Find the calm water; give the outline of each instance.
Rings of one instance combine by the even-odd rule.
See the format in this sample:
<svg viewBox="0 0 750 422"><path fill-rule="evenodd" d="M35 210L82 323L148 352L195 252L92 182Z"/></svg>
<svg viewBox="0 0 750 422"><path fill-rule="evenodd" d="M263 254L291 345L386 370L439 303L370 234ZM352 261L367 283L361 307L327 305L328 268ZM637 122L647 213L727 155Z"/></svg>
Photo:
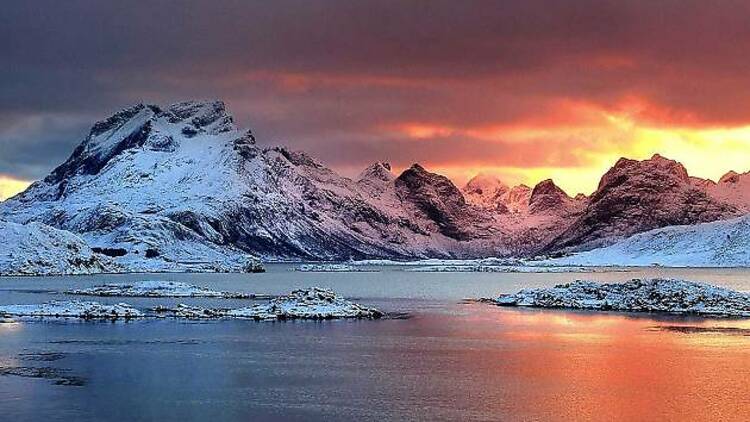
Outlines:
<svg viewBox="0 0 750 422"><path fill-rule="evenodd" d="M620 280L643 275L662 275L708 281L741 290L750 290L750 272L738 270L650 270L632 273L580 274L446 274L409 273L397 268L383 268L380 273L292 273L286 265L273 265L265 275L158 275L149 278L180 280L224 290L282 294L295 287L324 286L386 311L410 311L412 318L394 320L259 323L248 321L189 322L169 320L125 322L29 322L0 324L0 415L7 421L44 420L306 420L750 420L750 322L607 313L522 310L461 303L462 298L487 296L581 278ZM0 279L0 303L35 303L65 297L51 292L109 281L127 281L145 276L118 276ZM141 307L174 302L166 299L120 299ZM189 300L194 303L219 305L228 301Z"/></svg>

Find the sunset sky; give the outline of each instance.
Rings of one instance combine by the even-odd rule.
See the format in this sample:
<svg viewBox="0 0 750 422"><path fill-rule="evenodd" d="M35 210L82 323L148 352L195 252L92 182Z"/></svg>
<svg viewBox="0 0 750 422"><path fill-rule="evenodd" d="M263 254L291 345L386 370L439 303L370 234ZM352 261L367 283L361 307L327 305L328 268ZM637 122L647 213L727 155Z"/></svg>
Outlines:
<svg viewBox="0 0 750 422"><path fill-rule="evenodd" d="M186 99L224 98L240 126L251 127L264 145L283 144L306 151L348 176L376 160L388 160L399 170L416 161L461 183L477 172L496 174L509 184L553 178L570 194L592 192L601 176L619 157L646 158L656 152L684 163L691 174L716 179L729 169L745 172L750 165L750 1L473 1L134 1L104 4L97 1L29 1L6 2L0 12L0 198L6 197L60 164L85 136L92 123L129 104L143 101L163 104Z"/></svg>

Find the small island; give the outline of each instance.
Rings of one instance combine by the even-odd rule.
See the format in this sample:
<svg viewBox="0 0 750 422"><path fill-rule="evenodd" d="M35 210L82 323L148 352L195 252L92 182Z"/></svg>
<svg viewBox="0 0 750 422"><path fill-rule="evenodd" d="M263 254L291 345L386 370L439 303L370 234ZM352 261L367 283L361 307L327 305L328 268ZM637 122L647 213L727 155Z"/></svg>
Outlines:
<svg viewBox="0 0 750 422"><path fill-rule="evenodd" d="M483 299L482 301L501 306L508 306L608 311L639 312L657 312L718 317L750 317L750 294L704 283L683 280L656 278L652 279L635 279L622 283L602 283L578 280L571 283L557 285L551 288L524 289L514 294L504 294L492 299Z"/></svg>

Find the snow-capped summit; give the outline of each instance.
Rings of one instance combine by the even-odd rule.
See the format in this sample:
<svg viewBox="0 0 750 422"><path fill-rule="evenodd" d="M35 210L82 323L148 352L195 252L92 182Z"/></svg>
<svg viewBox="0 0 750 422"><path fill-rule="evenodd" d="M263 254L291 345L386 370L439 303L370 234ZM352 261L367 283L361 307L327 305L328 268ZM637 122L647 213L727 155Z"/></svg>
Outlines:
<svg viewBox="0 0 750 422"><path fill-rule="evenodd" d="M510 189L510 188L498 178L494 176L479 173L467 182L462 191L467 201L476 206L486 209L493 209L500 212L508 212L504 197Z"/></svg>
<svg viewBox="0 0 750 422"><path fill-rule="evenodd" d="M386 162L375 162L362 171L357 178L357 181L361 183L365 183L377 181L384 182L389 182L395 179L395 176L392 172L390 163Z"/></svg>
<svg viewBox="0 0 750 422"><path fill-rule="evenodd" d="M471 238L471 224L467 224L467 219L473 217L478 218L478 216L471 214L471 210L461 192L449 179L444 176L429 172L418 164L414 164L397 178L395 182L401 199L412 204L423 213L425 217L434 221L437 225L440 232L446 236L461 240L467 240Z"/></svg>
<svg viewBox="0 0 750 422"><path fill-rule="evenodd" d="M706 186L706 190L712 198L728 203L745 213L750 212L750 173L738 173L734 171L730 171L719 179L718 183L711 183Z"/></svg>

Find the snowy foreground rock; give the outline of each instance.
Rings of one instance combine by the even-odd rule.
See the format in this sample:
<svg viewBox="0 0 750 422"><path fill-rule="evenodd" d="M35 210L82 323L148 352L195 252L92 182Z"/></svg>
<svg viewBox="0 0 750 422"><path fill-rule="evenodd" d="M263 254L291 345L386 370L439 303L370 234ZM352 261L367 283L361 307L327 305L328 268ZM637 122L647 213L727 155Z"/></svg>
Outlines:
<svg viewBox="0 0 750 422"><path fill-rule="evenodd" d="M354 318L359 319L376 319L382 317L383 313L373 308L369 308L343 299L331 290L318 288L296 289L288 295L273 299L269 303L234 309L216 309L196 307L181 304L174 308L158 308L154 310L162 315L186 318L237 318L261 320L313 319L317 320L324 319Z"/></svg>
<svg viewBox="0 0 750 422"><path fill-rule="evenodd" d="M231 309L215 308L203 308L180 304L173 308L160 306L148 311L140 311L127 304L106 305L95 302L71 301L54 301L42 304L18 305L8 305L0 306L0 318L27 317L102 319L163 318L168 317L193 319L228 318L264 320L310 319L316 320L349 318L356 319L380 319L384 314L376 309L367 307L345 300L330 290L318 288L297 289L287 295L276 298L267 303L246 307Z"/></svg>
<svg viewBox="0 0 750 422"><path fill-rule="evenodd" d="M258 298L259 296L253 294L217 291L181 282L164 281L154 280L149 280L130 283L118 283L108 284L81 289L66 291L65 294L107 297L179 297L223 298L240 299L247 299Z"/></svg>
<svg viewBox="0 0 750 422"><path fill-rule="evenodd" d="M624 283L613 283L603 284L591 281L578 281L549 288L525 289L515 294L502 295L489 301L500 306L516 306L550 308L559 308L637 312L659 312L713 316L750 317L750 294L714 286L708 284L674 279L634 279Z"/></svg>
<svg viewBox="0 0 750 422"><path fill-rule="evenodd" d="M43 317L66 318L99 319L119 319L140 318L145 315L129 305L125 304L106 305L95 302L73 301L54 301L42 304L20 305L10 305L0 306L0 317L6 318L11 317Z"/></svg>

